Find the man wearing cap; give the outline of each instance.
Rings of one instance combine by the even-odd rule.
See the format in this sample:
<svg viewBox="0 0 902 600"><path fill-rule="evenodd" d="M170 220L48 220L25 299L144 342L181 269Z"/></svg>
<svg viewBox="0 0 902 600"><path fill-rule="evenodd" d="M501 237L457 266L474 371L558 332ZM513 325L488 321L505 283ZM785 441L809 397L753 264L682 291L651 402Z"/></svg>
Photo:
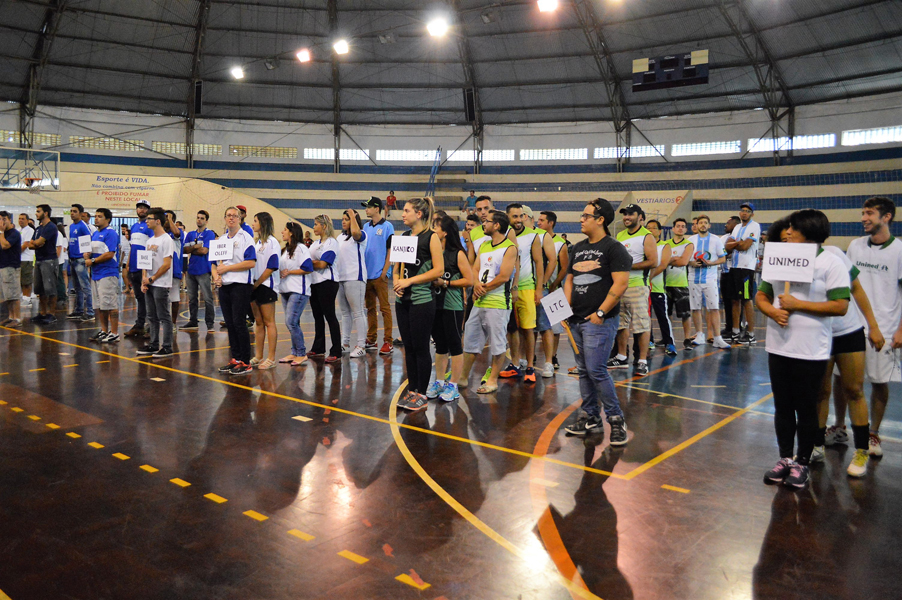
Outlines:
<svg viewBox="0 0 902 600"><path fill-rule="evenodd" d="M142 271L137 268L137 252L146 250L146 242L153 237L153 233L145 222L150 208L149 202L145 199L141 199L136 204L136 213L139 221L132 225L130 236L130 251L128 261L128 277L133 289L137 305L136 323L125 333L126 337L140 336L145 337L145 322L147 317L145 295L142 289Z"/></svg>
<svg viewBox="0 0 902 600"><path fill-rule="evenodd" d="M253 238L254 234L252 228L245 222L247 214L247 208L242 205L236 205L236 207L240 213L241 229L245 231Z"/></svg>
<svg viewBox="0 0 902 600"><path fill-rule="evenodd" d="M651 330L649 307L650 292L649 283L649 272L657 266L658 256L654 236L639 221L646 216L641 207L635 204L631 204L619 209L625 228L617 234L616 239L626 248L632 259L632 264L627 289L621 300L621 315L617 337L617 355L608 361L608 368L627 368L628 364L627 349L630 329L639 336L638 346L639 356L636 368L636 375L646 375L648 371L647 356Z"/></svg>
<svg viewBox="0 0 902 600"><path fill-rule="evenodd" d="M373 196L366 202L362 203L368 220L363 229L367 239L375 241L367 244L364 257L368 277L365 290L365 303L368 325L365 348L368 352L377 350L378 323L376 307L377 298L383 321L383 344L379 352L383 355L390 355L393 350L392 337L393 325L391 305L388 298L389 249L394 230L393 225L382 217L383 203L378 197Z"/></svg>
<svg viewBox="0 0 902 600"><path fill-rule="evenodd" d="M732 230L731 241L726 242L726 250L733 252L730 276L733 291L732 316L732 337L741 344L755 344L753 302L756 293L755 282L755 271L757 263L757 256L761 235L760 225L752 219L755 208L753 203L746 202L741 204L739 213L740 223ZM740 335L740 313L743 308L748 327L746 331Z"/></svg>

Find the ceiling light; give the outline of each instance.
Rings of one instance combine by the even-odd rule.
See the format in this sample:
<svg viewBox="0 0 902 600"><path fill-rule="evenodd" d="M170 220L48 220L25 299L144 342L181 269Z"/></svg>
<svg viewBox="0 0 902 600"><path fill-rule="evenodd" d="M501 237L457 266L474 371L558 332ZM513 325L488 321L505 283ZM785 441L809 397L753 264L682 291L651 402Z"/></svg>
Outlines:
<svg viewBox="0 0 902 600"><path fill-rule="evenodd" d="M279 67L279 63L278 58L272 58L268 59L265 59L264 63L266 70L273 70Z"/></svg>
<svg viewBox="0 0 902 600"><path fill-rule="evenodd" d="M538 7L540 12L551 12L555 11L558 7L558 0L538 0Z"/></svg>
<svg viewBox="0 0 902 600"><path fill-rule="evenodd" d="M346 39L340 39L335 42L333 46L336 53L340 55L347 54L349 51L349 45Z"/></svg>
<svg viewBox="0 0 902 600"><path fill-rule="evenodd" d="M397 41L393 34L390 33L382 35L384 34L377 35L381 44L392 44Z"/></svg>
<svg viewBox="0 0 902 600"><path fill-rule="evenodd" d="M490 13L483 13L479 16L481 16L481 20L486 24L492 23L494 19Z"/></svg>
<svg viewBox="0 0 902 600"><path fill-rule="evenodd" d="M298 51L296 55L299 61L302 63L311 62L311 54L309 49L304 48Z"/></svg>
<svg viewBox="0 0 902 600"><path fill-rule="evenodd" d="M445 35L449 28L448 21L444 18L440 17L432 20L427 24L427 31L434 37L441 37Z"/></svg>
<svg viewBox="0 0 902 600"><path fill-rule="evenodd" d="M231 75L236 79L243 79L244 77L244 72L242 67L238 66L234 67L230 70Z"/></svg>

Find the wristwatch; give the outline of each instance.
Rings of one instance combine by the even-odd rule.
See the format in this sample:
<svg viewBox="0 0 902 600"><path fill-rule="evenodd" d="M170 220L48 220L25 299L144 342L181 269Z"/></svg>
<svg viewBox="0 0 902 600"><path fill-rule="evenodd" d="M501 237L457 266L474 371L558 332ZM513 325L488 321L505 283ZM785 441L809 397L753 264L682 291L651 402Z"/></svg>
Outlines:
<svg viewBox="0 0 902 600"><path fill-rule="evenodd" d="M605 317L605 312L602 310L600 309L595 312L596 316L600 319L604 319Z"/></svg>
<svg viewBox="0 0 902 600"><path fill-rule="evenodd" d="M154 276L149 276L148 278L148 282L151 283L153 283L154 279Z"/></svg>

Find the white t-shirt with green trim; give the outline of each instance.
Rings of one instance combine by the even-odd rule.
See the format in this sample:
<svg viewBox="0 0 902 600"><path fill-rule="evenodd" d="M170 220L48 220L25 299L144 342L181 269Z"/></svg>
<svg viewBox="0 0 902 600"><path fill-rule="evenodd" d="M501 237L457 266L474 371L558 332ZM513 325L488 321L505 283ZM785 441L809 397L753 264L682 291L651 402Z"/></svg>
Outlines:
<svg viewBox="0 0 902 600"><path fill-rule="evenodd" d="M832 328L834 337L842 336L855 331L863 327L866 323L864 318L859 308L853 298L850 302L848 310L845 316L841 317L834 317ZM859 275L859 270L853 265L851 261L842 250L834 246L826 246L822 246L823 250L837 256L849 272L851 281L855 281Z"/></svg>
<svg viewBox="0 0 902 600"><path fill-rule="evenodd" d="M869 298L875 318L883 335L889 339L898 328L902 317L902 245L902 241L892 237L882 246L871 245L869 237L862 237L851 241L847 254L852 263L859 271L858 279Z"/></svg>
<svg viewBox="0 0 902 600"><path fill-rule="evenodd" d="M830 356L833 333L832 324L834 317L826 317L800 311L790 313L787 327L781 327L772 319L767 319L766 351L777 355L805 360L827 360ZM839 299L850 299L850 288L851 282L849 271L840 259L831 253L819 249L814 265L814 277L811 283L790 283L790 294L801 301L822 302ZM780 308L778 296L784 293L785 281L762 281L758 290L773 299L774 306Z"/></svg>

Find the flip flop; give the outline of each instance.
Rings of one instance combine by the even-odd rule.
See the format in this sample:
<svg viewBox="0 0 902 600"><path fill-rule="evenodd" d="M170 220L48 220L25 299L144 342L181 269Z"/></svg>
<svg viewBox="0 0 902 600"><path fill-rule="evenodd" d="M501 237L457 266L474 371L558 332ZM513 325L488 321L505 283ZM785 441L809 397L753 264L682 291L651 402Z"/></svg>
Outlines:
<svg viewBox="0 0 902 600"><path fill-rule="evenodd" d="M488 386L487 384L483 384L475 391L479 394L489 394L497 392L499 386Z"/></svg>
<svg viewBox="0 0 902 600"><path fill-rule="evenodd" d="M306 363L307 362L307 358L306 357L302 357L290 363L290 367L295 367L300 366Z"/></svg>
<svg viewBox="0 0 902 600"><path fill-rule="evenodd" d="M279 360L279 364L288 364L294 362L298 358L292 355L288 356L283 358Z"/></svg>

